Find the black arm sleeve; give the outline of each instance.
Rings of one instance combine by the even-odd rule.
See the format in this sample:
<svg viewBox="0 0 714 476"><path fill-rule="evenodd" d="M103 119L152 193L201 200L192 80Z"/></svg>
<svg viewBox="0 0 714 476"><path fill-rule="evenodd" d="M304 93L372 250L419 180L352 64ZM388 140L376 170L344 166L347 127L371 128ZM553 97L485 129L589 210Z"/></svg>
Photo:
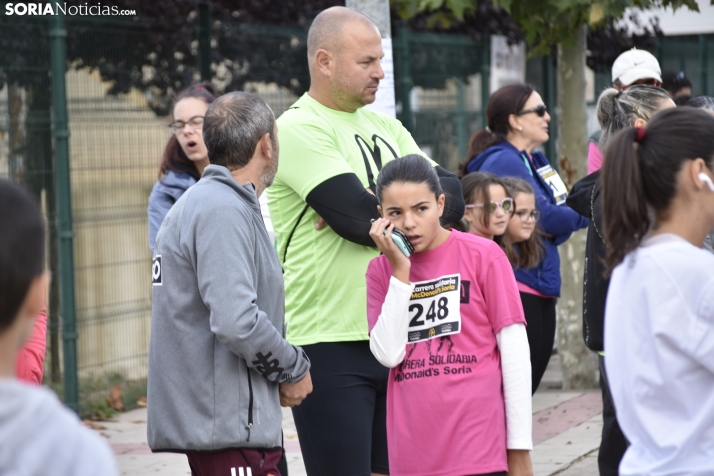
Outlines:
<svg viewBox="0 0 714 476"><path fill-rule="evenodd" d="M377 209L378 202L375 196L368 192L354 173L346 173L331 178L316 186L306 197L307 204L314 209L339 236L351 242L364 246L377 247L369 235L371 227L371 219L379 218L379 213Z"/></svg>
<svg viewBox="0 0 714 476"><path fill-rule="evenodd" d="M457 222L463 218L465 207L461 183L457 176L438 165L435 169L440 179L441 186L446 198L445 206L443 215L441 219L442 224L452 223Z"/></svg>
<svg viewBox="0 0 714 476"><path fill-rule="evenodd" d="M376 197L367 191L355 174L347 173L330 178L317 186L306 197L307 204L314 209L339 236L351 242L364 246L377 247L369 235L372 219L380 218L377 208L378 202ZM463 216L465 208L462 191L461 183L457 177L438 165L435 169L440 179L441 185L446 197L445 210L441 219L442 223L450 223L460 220Z"/></svg>

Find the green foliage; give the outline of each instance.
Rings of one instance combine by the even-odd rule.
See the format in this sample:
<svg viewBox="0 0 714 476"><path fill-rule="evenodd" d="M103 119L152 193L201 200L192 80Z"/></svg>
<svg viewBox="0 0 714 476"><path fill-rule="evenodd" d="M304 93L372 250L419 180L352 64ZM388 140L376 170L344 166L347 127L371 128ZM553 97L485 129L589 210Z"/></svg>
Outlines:
<svg viewBox="0 0 714 476"><path fill-rule="evenodd" d="M531 49L531 54L549 55L553 46L557 44L568 46L574 44L573 35L580 25L587 24L591 30L612 26L612 19L622 18L627 8L646 9L656 7L670 7L674 9L685 7L699 12L696 0L490 0L392 0L392 5L402 19L409 19L425 12L429 17L427 25L447 27L466 19L485 3L492 3L493 7L504 10L515 20Z"/></svg>
<svg viewBox="0 0 714 476"><path fill-rule="evenodd" d="M573 34L581 25L586 24L592 29L597 29L606 26L608 19L623 17L626 9L632 7L640 9L667 6L675 9L684 6L698 12L697 0L541 0L537 1L527 0L493 0L494 4L509 11L524 32L527 42L533 49L533 54L548 54L553 45L560 44L567 47L574 44Z"/></svg>
<svg viewBox="0 0 714 476"><path fill-rule="evenodd" d="M123 374L116 372L99 375L92 375L80 379L80 408L78 413L82 419L110 419L119 412L108 404L107 397L111 388L116 385L121 386L121 399L126 411L140 407L137 403L141 397L146 397L147 391L147 379L128 380ZM43 384L53 390L61 400L64 393L62 383L53 384L49 380L48 375L44 375Z"/></svg>
<svg viewBox="0 0 714 476"><path fill-rule="evenodd" d="M85 405L83 405L79 413L81 419L86 420L105 420L110 419L118 413L117 411L112 408L104 401L96 401L94 402L90 402Z"/></svg>
<svg viewBox="0 0 714 476"><path fill-rule="evenodd" d="M102 79L111 83L107 93L112 95L123 94L133 89L145 92L150 107L159 115L168 114L172 96L178 91L198 80L199 62L198 40L200 29L196 0L102 0L102 6L116 6L121 10L136 10L137 17L112 17L66 16L68 66L73 68L97 71ZM241 90L250 81L276 83L300 95L310 86L306 60L306 29L319 11L342 2L335 0L284 0L278 6L269 0L205 0L210 8L209 38L212 45L210 61L213 78L223 91ZM49 73L49 57L48 16L6 16L4 6L7 0L0 1L0 90L6 83L23 87L40 84ZM65 0L67 6L86 5L86 0Z"/></svg>
<svg viewBox="0 0 714 476"><path fill-rule="evenodd" d="M425 12L430 14L427 24L431 28L438 25L446 29L450 28L459 20L463 20L465 17L474 13L476 9L476 2L473 0L392 0L391 3L393 9L397 12L398 16L404 20L414 18L418 13Z"/></svg>

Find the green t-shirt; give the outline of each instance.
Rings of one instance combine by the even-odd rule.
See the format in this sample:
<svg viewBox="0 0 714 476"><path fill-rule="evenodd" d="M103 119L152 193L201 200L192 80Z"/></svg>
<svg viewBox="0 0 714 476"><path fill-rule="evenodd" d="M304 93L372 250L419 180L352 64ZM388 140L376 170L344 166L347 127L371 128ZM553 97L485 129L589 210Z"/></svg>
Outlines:
<svg viewBox="0 0 714 476"><path fill-rule="evenodd" d="M307 345L322 342L342 342L368 339L366 311L366 284L365 275L369 261L380 254L377 249L352 243L340 237L329 226L317 231L314 226L319 216L304 200L316 186L337 175L354 172L366 188L369 184L367 164L375 182L379 171L372 155L376 142L381 152L382 165L395 158L411 154L423 154L409 133L399 121L388 116L361 108L354 113L340 112L323 106L306 93L277 120L280 150L279 167L274 183L268 190L268 204L278 246L278 255L284 268L287 339L295 345Z"/></svg>

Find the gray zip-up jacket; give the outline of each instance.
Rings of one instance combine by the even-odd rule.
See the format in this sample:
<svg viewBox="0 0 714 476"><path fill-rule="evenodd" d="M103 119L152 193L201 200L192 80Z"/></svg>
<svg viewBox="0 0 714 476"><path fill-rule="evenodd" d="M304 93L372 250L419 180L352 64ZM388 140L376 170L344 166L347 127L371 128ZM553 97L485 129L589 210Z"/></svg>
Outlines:
<svg viewBox="0 0 714 476"><path fill-rule="evenodd" d="M258 200L252 184L238 185L226 167L211 165L205 169L201 180L181 197L171 209L158 232L152 269L153 296L148 385L148 443L153 451L218 450L232 448L280 448L282 415L279 401L279 382L298 382L309 371L309 362L301 349L289 344L283 337L284 309L284 288L281 268L263 222Z"/></svg>

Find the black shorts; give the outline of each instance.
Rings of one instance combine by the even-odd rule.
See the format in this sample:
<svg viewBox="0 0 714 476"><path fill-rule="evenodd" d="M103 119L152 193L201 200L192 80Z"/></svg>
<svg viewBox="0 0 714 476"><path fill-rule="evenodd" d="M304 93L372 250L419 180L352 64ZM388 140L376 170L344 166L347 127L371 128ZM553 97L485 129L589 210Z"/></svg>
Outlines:
<svg viewBox="0 0 714 476"><path fill-rule="evenodd" d="M372 473L389 474L386 429L386 395L389 370L378 362L371 353L368 341L334 343L319 343L302 347L310 359L313 391L299 406L293 408L293 414L303 457L308 476L368 476Z"/></svg>

